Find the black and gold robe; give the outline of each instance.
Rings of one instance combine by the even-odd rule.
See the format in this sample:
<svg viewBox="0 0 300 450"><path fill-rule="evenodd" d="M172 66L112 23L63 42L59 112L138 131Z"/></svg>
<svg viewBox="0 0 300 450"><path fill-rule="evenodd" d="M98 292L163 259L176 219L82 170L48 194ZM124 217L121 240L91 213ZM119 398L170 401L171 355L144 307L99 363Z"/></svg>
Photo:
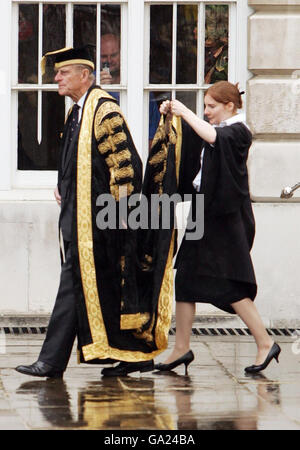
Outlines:
<svg viewBox="0 0 300 450"><path fill-rule="evenodd" d="M133 230L120 220L121 225L113 229L98 229L97 224L97 216L101 209L97 201L100 194L111 194L116 203L117 217L119 201L129 200L133 194L140 192L142 184L142 165L121 110L113 98L99 87L94 87L88 93L83 109L78 140L77 150L74 154L73 166L76 171L76 187L72 241L72 253L78 316L78 342L79 358L81 362L96 363L112 362L118 360L131 362L151 359L167 347L172 308L173 292L173 275L172 262L175 236L172 226L165 230ZM177 189L176 178L176 139L171 143L164 142L164 125L162 121L153 144L146 170L143 193L150 198L151 193L171 193ZM126 202L128 214L132 210Z"/></svg>

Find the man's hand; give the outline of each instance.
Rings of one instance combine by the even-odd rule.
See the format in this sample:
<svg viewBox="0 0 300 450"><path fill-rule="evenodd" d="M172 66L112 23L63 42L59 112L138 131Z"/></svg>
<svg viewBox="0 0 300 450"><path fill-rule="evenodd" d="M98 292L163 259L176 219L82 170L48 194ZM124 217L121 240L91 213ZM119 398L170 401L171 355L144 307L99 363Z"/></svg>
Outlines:
<svg viewBox="0 0 300 450"><path fill-rule="evenodd" d="M54 191L54 196L56 201L59 206L61 205L61 197L57 186Z"/></svg>
<svg viewBox="0 0 300 450"><path fill-rule="evenodd" d="M101 86L103 84L112 84L112 77L110 73L104 70L100 72L100 82Z"/></svg>

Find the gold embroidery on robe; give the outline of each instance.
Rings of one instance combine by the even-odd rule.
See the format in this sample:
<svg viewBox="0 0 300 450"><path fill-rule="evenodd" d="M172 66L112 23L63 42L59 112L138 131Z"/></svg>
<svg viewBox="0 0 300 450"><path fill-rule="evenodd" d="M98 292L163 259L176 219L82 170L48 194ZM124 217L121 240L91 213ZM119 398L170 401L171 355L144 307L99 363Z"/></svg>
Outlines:
<svg viewBox="0 0 300 450"><path fill-rule="evenodd" d="M150 317L150 313L137 313L135 314L123 314L121 317L121 322L120 322L122 331L123 330L130 329L135 329L140 327L144 325L148 321Z"/></svg>
<svg viewBox="0 0 300 450"><path fill-rule="evenodd" d="M111 130L120 127L122 127L124 123L124 119L119 115L113 117L109 119L104 120L101 126L97 125L102 122L101 121L103 116L102 110L100 115L100 110L98 110L96 115L95 118L95 136L97 141L99 141L104 137L106 133L111 134ZM114 112L116 112L120 115L120 112L119 108L116 108Z"/></svg>
<svg viewBox="0 0 300 450"><path fill-rule="evenodd" d="M167 153L167 149L166 145L163 145L161 150L157 153L152 156L149 161L149 164L153 165L157 165L164 161L166 159Z"/></svg>
<svg viewBox="0 0 300 450"><path fill-rule="evenodd" d="M88 96L85 103L79 136L78 146L77 183L77 229L79 262L83 289L92 341L93 342L82 347L83 356L85 360L112 358L118 360L133 361L143 361L151 359L166 349L168 332L170 327L173 291L173 270L172 266L174 235L172 238L163 282L161 288L158 304L158 315L156 327L156 341L158 350L148 353L138 351L122 350L110 346L108 341L101 308L101 302L97 285L93 247L92 213L91 196L92 157L91 152L93 131L94 115L99 99L107 94L100 89L94 89ZM118 106L111 102L105 102L99 109L98 116L103 118Z"/></svg>
<svg viewBox="0 0 300 450"><path fill-rule="evenodd" d="M104 154L110 151L115 152L117 148L117 146L124 142L125 144L127 141L127 137L125 133L123 132L113 134L109 134L104 142L99 144L98 148L100 152L100 153ZM112 128L111 133L114 133L114 130Z"/></svg>
<svg viewBox="0 0 300 450"><path fill-rule="evenodd" d="M112 167L116 165L119 165L130 159L130 150L129 152L128 148L117 153L111 154L105 159L106 163L107 163L108 167Z"/></svg>
<svg viewBox="0 0 300 450"><path fill-rule="evenodd" d="M125 195L119 191L119 185L126 185L127 189L127 195L130 195L134 189L132 182L128 181L128 178L133 180L134 172L131 162L131 155L128 148L123 149L122 146L127 146L127 137L125 131L118 131L118 128L123 127L126 122L122 116L121 110L117 104L110 102L105 102L97 112L95 116L94 130L97 140L100 141L97 148L102 155L107 155L105 159L110 171L110 192L117 202ZM107 117L113 113L117 113L118 115ZM124 184L123 179L127 179ZM121 148L119 152L117 148Z"/></svg>

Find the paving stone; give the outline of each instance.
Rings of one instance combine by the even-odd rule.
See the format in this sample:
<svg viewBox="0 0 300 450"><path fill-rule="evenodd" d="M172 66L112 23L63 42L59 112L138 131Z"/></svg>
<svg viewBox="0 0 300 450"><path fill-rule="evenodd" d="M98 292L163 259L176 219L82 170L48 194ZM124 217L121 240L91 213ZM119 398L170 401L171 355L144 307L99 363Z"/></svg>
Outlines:
<svg viewBox="0 0 300 450"><path fill-rule="evenodd" d="M244 367L252 363L255 357L256 347L251 337L235 336L193 337L191 347L195 354L195 359L189 367L188 375L184 374L184 365L171 372L134 373L127 377L117 378L104 378L100 376L101 366L78 365L75 348L63 380L48 380L22 375L13 369L19 363L29 364L36 360L43 339L42 335L17 337L6 336L6 352L0 355L0 430L183 430L251 430L300 429L299 403L300 399L300 357L292 351L292 339L284 337L277 339L282 349L279 365L274 360L265 371L255 376L245 376ZM168 350L157 358L158 362L164 360L170 352L175 339L171 335Z"/></svg>

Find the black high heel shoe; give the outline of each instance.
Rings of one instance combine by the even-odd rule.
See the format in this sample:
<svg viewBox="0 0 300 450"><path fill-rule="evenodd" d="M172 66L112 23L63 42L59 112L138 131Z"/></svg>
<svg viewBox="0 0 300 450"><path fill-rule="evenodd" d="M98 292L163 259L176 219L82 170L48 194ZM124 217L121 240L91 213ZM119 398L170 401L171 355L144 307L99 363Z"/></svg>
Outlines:
<svg viewBox="0 0 300 450"><path fill-rule="evenodd" d="M174 361L168 364L159 363L154 365L154 369L156 370L163 371L170 371L178 366L182 364L185 364L185 375L189 374L188 373L188 366L194 359L194 355L192 351L191 350L185 354L181 357Z"/></svg>
<svg viewBox="0 0 300 450"><path fill-rule="evenodd" d="M281 350L280 346L276 343L274 343L269 352L265 360L262 364L258 365L254 365L246 367L245 370L246 373L256 373L261 371L265 369L269 364L272 360L273 358L276 359L277 363L279 363L279 362L278 358L281 351Z"/></svg>

